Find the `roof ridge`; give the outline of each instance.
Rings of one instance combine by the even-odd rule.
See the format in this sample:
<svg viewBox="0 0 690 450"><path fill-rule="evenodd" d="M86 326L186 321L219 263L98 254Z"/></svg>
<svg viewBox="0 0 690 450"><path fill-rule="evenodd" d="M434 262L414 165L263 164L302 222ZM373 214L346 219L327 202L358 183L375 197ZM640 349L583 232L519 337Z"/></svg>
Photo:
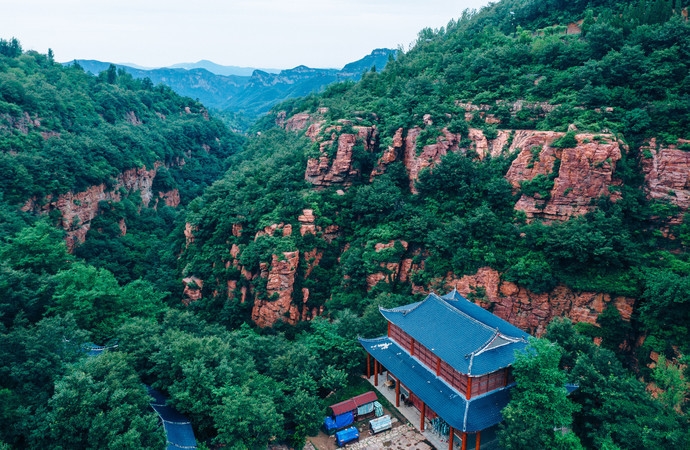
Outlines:
<svg viewBox="0 0 690 450"><path fill-rule="evenodd" d="M488 346L495 340L496 336L500 335L500 332L496 329L494 334L483 344L475 350L470 353L472 356L476 356L482 353L482 350L486 348Z"/></svg>
<svg viewBox="0 0 690 450"><path fill-rule="evenodd" d="M487 329L495 332L499 332L498 328L491 327L491 326L485 323L463 311L457 308L452 306L445 300L433 293L436 299L440 300L444 307L453 312L461 315L482 326ZM432 295L431 293L427 299Z"/></svg>
<svg viewBox="0 0 690 450"><path fill-rule="evenodd" d="M526 342L523 338L519 337L515 337L509 336L497 330L497 331L487 342L472 353L474 356L478 356L487 351L488 351L518 342ZM491 345L498 337L507 342L502 344L489 348Z"/></svg>
<svg viewBox="0 0 690 450"><path fill-rule="evenodd" d="M466 317L473 321L478 323L491 330L497 331L500 335L504 336L510 340L520 341L524 341L524 338L506 334L500 331L500 328L491 326L474 317L468 313L459 309L455 306L450 304L448 300L437 296L441 300L450 308L454 311L461 314ZM461 296L466 302L492 315L492 313L486 310L480 306L466 298ZM518 331L522 331L514 325L506 320L496 316L496 317L512 327L518 329ZM451 300L459 304L462 303L455 299Z"/></svg>
<svg viewBox="0 0 690 450"><path fill-rule="evenodd" d="M379 311L383 311L395 313L396 312L402 312L404 316L405 315L415 310L416 309L428 299L432 294L432 293L428 296L422 301L418 302L412 307L408 309L404 310L400 309L398 309L402 307L386 308L382 308L384 307L379 306Z"/></svg>

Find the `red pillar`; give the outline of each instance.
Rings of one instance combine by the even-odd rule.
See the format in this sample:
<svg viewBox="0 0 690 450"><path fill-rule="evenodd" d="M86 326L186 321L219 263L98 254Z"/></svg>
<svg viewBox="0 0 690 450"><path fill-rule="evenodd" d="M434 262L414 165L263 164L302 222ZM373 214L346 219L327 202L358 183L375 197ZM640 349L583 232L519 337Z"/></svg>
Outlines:
<svg viewBox="0 0 690 450"><path fill-rule="evenodd" d="M423 401L422 403L421 415L420 424L420 430L423 431L425 430L425 419L426 409L426 405Z"/></svg>
<svg viewBox="0 0 690 450"><path fill-rule="evenodd" d="M476 434L476 439L475 450L480 450L480 447L481 433L479 430Z"/></svg>
<svg viewBox="0 0 690 450"><path fill-rule="evenodd" d="M440 358L437 358L436 369L436 376L440 376L441 362Z"/></svg>
<svg viewBox="0 0 690 450"><path fill-rule="evenodd" d="M467 448L467 433L463 432L461 436L461 450L466 450Z"/></svg>
<svg viewBox="0 0 690 450"><path fill-rule="evenodd" d="M379 369L378 364L379 364L377 360L375 358L374 361L374 386L378 387L378 373Z"/></svg>
<svg viewBox="0 0 690 450"><path fill-rule="evenodd" d="M448 444L448 450L454 450L453 446L454 436L454 429L451 425L450 430Z"/></svg>
<svg viewBox="0 0 690 450"><path fill-rule="evenodd" d="M414 356L415 339L411 339L410 344L410 355L413 356Z"/></svg>
<svg viewBox="0 0 690 450"><path fill-rule="evenodd" d="M387 335L389 338L391 334L390 330L391 332L391 324L389 321L387 324Z"/></svg>
<svg viewBox="0 0 690 450"><path fill-rule="evenodd" d="M396 380L395 389L395 395L396 397L395 402L395 406L398 407L400 406L400 383L399 379Z"/></svg>
<svg viewBox="0 0 690 450"><path fill-rule="evenodd" d="M368 380L371 376L371 367L370 363L371 357L369 353L367 353L367 370L366 375L367 373L367 378Z"/></svg>

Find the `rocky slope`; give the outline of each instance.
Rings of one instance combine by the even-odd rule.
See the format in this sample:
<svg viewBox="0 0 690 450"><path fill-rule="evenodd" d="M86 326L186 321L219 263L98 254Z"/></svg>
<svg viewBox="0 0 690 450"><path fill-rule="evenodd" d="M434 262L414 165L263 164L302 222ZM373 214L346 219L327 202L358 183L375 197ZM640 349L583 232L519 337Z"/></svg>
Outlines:
<svg viewBox="0 0 690 450"><path fill-rule="evenodd" d="M561 148L557 143L566 133L549 131L500 129L489 139L481 129L471 128L464 134L453 133L444 128L432 143L417 145L424 128L433 125L430 117L424 116L424 126L397 130L386 148L381 148L378 127L345 121L327 124L324 110L316 114L276 115L276 123L287 131L304 134L315 143L319 152L308 159L303 178L317 190L335 187L341 195L357 180L363 178L370 181L386 172L388 165L399 161L407 168L410 192L416 193L415 184L421 171L434 168L449 152L461 152L481 159L504 156L512 159L505 178L520 196L513 208L525 213L528 220L563 221L593 211L597 198L608 197L614 202L619 200L622 181L616 174L617 165L628 150L627 146L610 134L576 133L573 147ZM413 284L414 273L424 268L425 250L402 241L372 243L374 253L396 251L400 257L379 259L386 261L366 274L366 285L370 291L379 283L410 284L415 293L456 289L499 316L539 336L553 317L568 316L574 321L593 324L609 304L615 306L624 320L630 320L636 300L629 297L613 297L605 293L575 291L561 284L540 295L502 278L500 273L489 267L483 267L473 274L459 277L451 273L422 285ZM239 264L241 248L233 244L229 264L239 270L244 280L227 280L228 296L252 304L252 320L259 326L270 326L281 320L294 324L320 314L323 309L308 306L310 290L303 285L324 256L320 245L309 251L291 251L274 254L270 262L262 263L259 271L254 273ZM689 176L690 158L676 146L661 147L652 142L643 151L648 157L642 162L649 198L668 199L685 211L690 203ZM301 236L310 235L329 243L341 234L337 226L320 227L314 210L305 208L295 220ZM363 173L355 163L358 154L379 154L372 171ZM267 234L288 236L293 232L290 225L281 223L267 227L257 233L255 239ZM190 225L186 232L188 242L193 241L194 228ZM543 183L546 188L528 190L529 184ZM257 280L265 280L265 290L255 288ZM349 244L344 242L339 251L342 255L349 250ZM194 292L184 301L193 301L199 293Z"/></svg>
<svg viewBox="0 0 690 450"><path fill-rule="evenodd" d="M553 186L544 197L523 195L514 208L524 211L529 219L566 220L572 216L584 214L592 210L592 200L605 195L615 201L621 197L616 188L621 182L614 173L625 147L611 135L584 133L576 134L577 146L572 148L555 148L550 145L566 133L530 130L499 130L495 138L488 140L481 129L471 128L465 136L452 133L444 128L435 143L422 146L419 151L417 141L422 129L416 126L410 130L398 129L394 136L392 145L384 150L369 178L384 173L387 165L396 161L403 161L409 175L411 192L416 193L415 183L421 170L435 166L449 152L473 150L481 157L517 154L506 176L517 192L522 183L531 181L539 175L553 178ZM304 179L318 187L337 185L348 187L356 176L363 175L353 168L353 147L360 143L367 152L373 151L378 134L375 127L353 127L355 132L338 134L339 128L330 128L320 132L323 121L305 114L300 114L282 122L287 131L305 131L309 137L320 144L320 156L308 160ZM335 155L330 157L328 152L335 145Z"/></svg>
<svg viewBox="0 0 690 450"><path fill-rule="evenodd" d="M456 289L463 295L474 300L479 305L519 327L536 335L541 335L552 318L563 316L571 318L575 322L595 324L598 317L609 304L618 309L623 320L630 321L636 299L625 297L612 297L608 294L592 292L577 292L561 284L547 293L537 294L516 284L502 279L500 273L490 267L483 267L476 274L458 277L450 273L443 279L434 280L430 285L444 292ZM228 263L241 270L242 275L247 281L261 278L266 280L266 293L262 294L251 288L243 287L238 290L236 280L228 280L228 297L233 298L238 294L242 302L252 301L252 320L260 327L273 326L279 319L291 324L313 318L324 310L308 307L309 288L302 288L298 294L294 291L302 268L302 277L308 278L311 271L319 262L321 255L317 249L301 254L297 251L274 255L270 264L262 264L260 273L250 273L238 263L239 248L234 245L231 254L233 261ZM401 260L380 264L380 270L367 276L367 284L371 290L377 283L410 282L411 276L421 266L413 261L413 254L406 252ZM299 219L302 225L300 230L301 234L316 233L327 240L336 230L321 230L314 226L313 210L305 210ZM203 280L194 277L184 278L186 304L200 299ZM286 225L274 225L259 233L286 232ZM394 246L396 242L377 243L374 251L379 252ZM419 293L430 293L430 286L413 285L413 291ZM405 242L399 242L406 251L409 245Z"/></svg>
<svg viewBox="0 0 690 450"><path fill-rule="evenodd" d="M645 179L645 188L648 198L669 202L679 207L681 212L687 211L690 206L690 152L678 147L690 145L690 141L679 140L678 145L662 145L653 139L640 149L642 154L641 163ZM680 223L682 214L670 221L675 224Z"/></svg>
<svg viewBox="0 0 690 450"><path fill-rule="evenodd" d="M91 227L91 222L99 213L101 202L119 202L126 195L139 191L143 207L156 207L158 203L162 202L171 207L177 207L180 202L179 190L175 189L165 192L152 192L153 181L161 164L155 164L154 168L147 170L145 167L127 170L119 175L111 188L103 184L92 186L83 192L68 192L55 198L51 196L41 199L33 198L28 200L22 208L23 211L32 211L36 213L47 214L57 212L59 216L58 225L66 231L66 242L70 253L76 245L84 242L87 234ZM126 225L122 219L120 226L123 236L126 232Z"/></svg>

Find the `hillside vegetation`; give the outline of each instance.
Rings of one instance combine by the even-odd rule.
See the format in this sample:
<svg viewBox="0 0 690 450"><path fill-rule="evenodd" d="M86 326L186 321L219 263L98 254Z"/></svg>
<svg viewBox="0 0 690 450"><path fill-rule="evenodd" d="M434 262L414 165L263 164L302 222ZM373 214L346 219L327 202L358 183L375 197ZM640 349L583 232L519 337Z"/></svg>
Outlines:
<svg viewBox="0 0 690 450"><path fill-rule="evenodd" d="M0 441L17 448L161 448L164 434L146 405L143 382L167 394L172 405L191 419L198 439L210 447L265 448L268 442L285 442L296 447L317 430L326 406L359 391L364 355L355 338L386 333L378 308L410 303L428 291L460 286L469 298L496 312L526 317L511 300L532 313L528 328L558 345L534 344L534 358L521 358L514 372L519 385L500 439L503 448L686 448L690 443L687 410L690 303L688 241L684 187L652 196L649 178L663 153L684 156L690 142L690 31L684 1L615 1L505 0L452 21L441 30L422 30L415 46L379 73L369 72L358 82L335 83L320 94L284 102L260 120L245 140L227 131L196 102L112 68L96 76L53 63L51 56L22 51L18 41L0 41L0 157L11 176L3 177L0 231L0 419ZM43 202L100 185L120 193L100 202L85 239L68 252L62 239L78 228L63 224L65 207L41 208ZM562 295L591 299L579 324L565 318L543 323ZM125 188L120 175L134 168L151 170L158 161L151 188ZM118 343L117 350L90 359L80 347L85 342ZM598 180L597 190L574 184L559 190L576 159L584 169L569 176L583 185ZM182 202L176 207L161 203L165 193L177 188ZM564 379L581 387L568 398L558 397ZM542 392L558 400L545 409L534 408ZM554 200L578 196L551 214ZM149 189L158 202L143 203Z"/></svg>

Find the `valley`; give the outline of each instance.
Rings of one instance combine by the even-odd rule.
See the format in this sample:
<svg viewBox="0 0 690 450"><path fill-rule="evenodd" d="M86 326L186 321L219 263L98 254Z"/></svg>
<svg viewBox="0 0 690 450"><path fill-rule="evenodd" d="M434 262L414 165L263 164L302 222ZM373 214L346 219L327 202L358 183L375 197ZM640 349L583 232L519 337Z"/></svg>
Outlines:
<svg viewBox="0 0 690 450"><path fill-rule="evenodd" d="M690 152L690 27L685 0L500 1L452 20L442 29L423 29L408 51L379 50L342 70L306 68L218 75L201 68L140 69L82 60L63 65L47 54L23 50L17 39L0 39L0 415L0 448L161 448L167 439L144 386L151 386L192 424L198 448L301 448L318 432L328 406L369 390L367 355L357 338L374 339L391 332L382 312L423 301L431 293L459 295L534 337L512 368L515 394L496 433L501 448L640 449L688 447L688 324L690 320ZM561 400L539 407L541 392L563 393ZM112 348L89 359L85 343ZM578 385L566 398L563 384Z"/></svg>

